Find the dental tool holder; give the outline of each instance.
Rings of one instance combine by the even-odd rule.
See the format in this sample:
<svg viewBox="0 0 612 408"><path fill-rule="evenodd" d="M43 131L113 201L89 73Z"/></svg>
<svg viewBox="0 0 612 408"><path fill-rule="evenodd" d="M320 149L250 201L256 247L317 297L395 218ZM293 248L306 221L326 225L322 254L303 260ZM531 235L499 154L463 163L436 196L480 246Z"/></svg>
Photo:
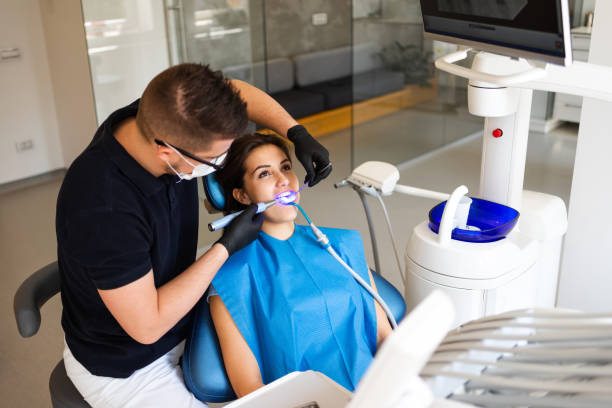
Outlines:
<svg viewBox="0 0 612 408"><path fill-rule="evenodd" d="M610 351L610 334L612 330L612 314L591 314L559 309L529 309L516 311L472 321L448 333L420 374L436 395L445 396L451 400L483 406L499 407L506 406L603 408L612 405L612 390L609 385L609 377L612 373L612 355Z"/></svg>

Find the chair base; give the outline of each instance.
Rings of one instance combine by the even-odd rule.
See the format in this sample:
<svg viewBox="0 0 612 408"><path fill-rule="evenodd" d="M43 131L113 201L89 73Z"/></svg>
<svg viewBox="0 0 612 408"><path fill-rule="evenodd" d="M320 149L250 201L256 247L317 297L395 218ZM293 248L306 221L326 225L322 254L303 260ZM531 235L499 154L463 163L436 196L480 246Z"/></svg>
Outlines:
<svg viewBox="0 0 612 408"><path fill-rule="evenodd" d="M50 395L53 408L92 408L83 398L67 375L63 359L58 362L58 363L50 375L49 384Z"/></svg>

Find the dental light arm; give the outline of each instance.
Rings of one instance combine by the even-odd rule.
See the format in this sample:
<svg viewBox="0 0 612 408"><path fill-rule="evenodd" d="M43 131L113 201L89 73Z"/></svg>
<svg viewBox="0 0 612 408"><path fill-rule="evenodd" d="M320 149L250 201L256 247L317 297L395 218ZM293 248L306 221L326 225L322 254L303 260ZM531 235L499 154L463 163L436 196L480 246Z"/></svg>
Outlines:
<svg viewBox="0 0 612 408"><path fill-rule="evenodd" d="M371 216L364 195L364 193L376 198L379 202L383 211L388 231L390 235L397 264L404 286L406 283L406 277L400 259L399 253L387 210L381 195L389 195L394 192L441 201L445 201L449 198L449 194L408 186L397 184L399 177L399 170L393 165L388 163L375 161L369 161L362 164L355 169L349 177L334 185L337 189L343 187L350 185L361 197L368 222L375 262L377 272L383 274L380 268L378 250Z"/></svg>
<svg viewBox="0 0 612 408"><path fill-rule="evenodd" d="M336 184L337 188L349 185L359 187L367 194L375 196L370 187L375 189L380 192L383 196L390 195L394 192L425 198L428 198L441 201L445 201L449 198L449 194L408 186L397 184L399 177L399 171L396 166L385 162L372 161L368 161L355 168L349 177L341 182Z"/></svg>

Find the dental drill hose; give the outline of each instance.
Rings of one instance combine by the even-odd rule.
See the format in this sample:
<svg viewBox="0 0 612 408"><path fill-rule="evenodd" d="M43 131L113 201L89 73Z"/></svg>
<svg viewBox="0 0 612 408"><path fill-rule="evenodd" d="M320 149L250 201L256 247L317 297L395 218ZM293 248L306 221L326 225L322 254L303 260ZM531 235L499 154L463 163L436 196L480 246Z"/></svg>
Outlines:
<svg viewBox="0 0 612 408"><path fill-rule="evenodd" d="M326 235L311 222L307 219L309 221L309 225L321 246L329 252L352 276L380 305L383 309L394 331L397 327L397 323L390 310L382 298L375 292L371 286L367 283L339 256L330 244Z"/></svg>

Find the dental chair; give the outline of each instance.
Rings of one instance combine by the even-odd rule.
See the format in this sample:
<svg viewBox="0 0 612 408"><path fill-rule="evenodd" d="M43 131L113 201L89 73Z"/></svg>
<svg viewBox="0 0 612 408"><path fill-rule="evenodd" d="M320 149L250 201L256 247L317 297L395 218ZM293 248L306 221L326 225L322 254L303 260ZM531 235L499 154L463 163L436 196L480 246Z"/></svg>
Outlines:
<svg viewBox="0 0 612 408"><path fill-rule="evenodd" d="M187 387L199 400L207 402L226 402L236 399L224 367L222 356L215 329L212 321L206 296L204 296L196 306L193 328L187 339L182 362L184 379ZM406 305L399 291L375 271L371 272L379 293L390 309L398 324L406 312ZM203 186L207 201L214 209L221 210L224 206L224 196L214 173L203 178Z"/></svg>
<svg viewBox="0 0 612 408"><path fill-rule="evenodd" d="M226 402L236 399L224 367L221 351L205 295L199 302L196 308L192 330L187 339L182 362L184 380L187 387L199 400L207 402ZM373 271L374 280L380 295L389 307L394 317L398 323L405 316L406 306L399 291L378 274Z"/></svg>
<svg viewBox="0 0 612 408"><path fill-rule="evenodd" d="M218 341L206 300L204 297L196 306L196 320L186 344L183 360L183 368L186 385L200 400L211 402L222 402L236 399L226 374ZM14 295L14 311L18 329L21 336L25 338L31 337L38 332L41 322L40 309L47 301L60 292L60 277L58 263L54 261L36 271L21 284ZM62 358L52 370L49 380L49 390L53 408L91 408L68 378ZM386 280L374 272L373 274L376 285L381 296L389 306L395 318L399 322L406 312L406 306L400 293ZM224 196L213 174L203 179L204 191L209 202L220 207Z"/></svg>
<svg viewBox="0 0 612 408"><path fill-rule="evenodd" d="M60 291L60 277L57 260L36 271L21 284L14 297L14 311L20 335L25 338L33 336L38 332L41 322L40 310L44 303ZM49 380L49 389L53 408L90 408L89 404L85 401L66 374L64 363L62 358L51 372Z"/></svg>

